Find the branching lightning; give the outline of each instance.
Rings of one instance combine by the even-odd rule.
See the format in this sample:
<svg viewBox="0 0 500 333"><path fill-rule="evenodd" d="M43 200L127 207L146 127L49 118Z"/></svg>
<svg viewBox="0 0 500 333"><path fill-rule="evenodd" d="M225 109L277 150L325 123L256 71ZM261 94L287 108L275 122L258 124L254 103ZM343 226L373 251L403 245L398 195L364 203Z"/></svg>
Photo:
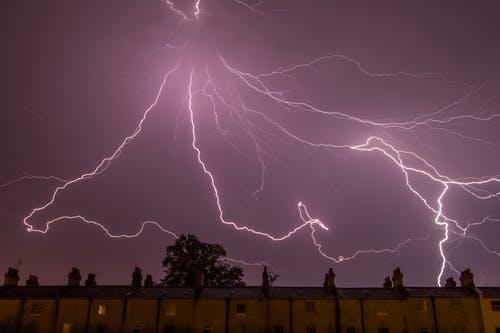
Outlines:
<svg viewBox="0 0 500 333"><path fill-rule="evenodd" d="M320 57L301 64L292 65L265 73L255 74L243 71L230 64L221 54L214 55L225 72L250 91L285 109L331 117L336 120L349 122L387 131L394 130L409 132L422 128L445 132L461 139L494 145L498 145L446 127L451 124L462 121L490 123L500 117L500 113L448 115L447 111L465 102L481 89L470 84L452 80L440 73L413 73L401 71L392 73L378 73L368 70L357 60L342 54L334 54ZM407 189L433 217L433 222L443 234L436 245L442 262L435 281L440 285L447 267L454 272L458 272L447 255L447 244L453 239L468 239L478 243L487 253L500 257L499 250L490 249L480 238L470 233L471 228L487 223L500 222L500 218L487 216L478 222L464 223L448 215L445 198L453 191L463 191L473 200L491 200L500 198L500 176L471 177L462 179L455 179L438 170L429 160L414 152L400 148L383 137L374 135L362 139L357 143L343 143L317 142L294 132L265 112L254 109L239 95L235 97L236 102L227 100L212 76L208 65L204 63L204 71L197 71L195 64L188 64L187 107L191 139L191 146L201 171L207 177L220 222L238 231L245 232L275 242L285 241L303 230L309 230L312 243L323 258L338 263L349 261L366 254L393 254L414 241L428 240L430 236L423 238L408 238L398 242L392 247L377 249L359 249L348 255L328 255L317 237L317 232L329 232L328 226L319 219L312 217L304 203L298 201L297 208L301 223L280 235L275 235L241 224L226 217L221 192L216 178L209 167L199 143L196 98L208 100L218 133L225 137L228 132L220 122L221 112L227 111L238 125L248 136L253 144L261 173L260 182L253 196L265 189L266 165L261 140L255 131L262 131L247 116L255 116L273 127L279 135L300 145L327 150L346 150L366 154L380 154L401 173L395 181L402 181ZM328 61L340 61L354 67L362 74L375 79L395 79L403 77L415 79L426 79L439 80L446 84L460 86L468 90L466 94L443 107L407 121L397 122L393 121L385 122L362 118L346 112L322 109L310 103L289 98L285 92L272 88L266 80L277 77L292 78L297 71L313 69L315 65ZM140 235L149 224L177 239L176 234L155 221L144 221L137 232L126 234L115 234L103 224L80 215L62 216L47 221L38 229L32 221L37 215L52 206L60 193L73 185L103 174L141 132L150 112L157 108L159 100L170 76L184 65L176 65L165 74L153 102L144 112L134 131L107 157L100 161L94 169L75 178L69 180L53 176L24 176L0 185L0 189L27 180L39 180L56 181L61 184L55 188L47 202L33 209L22 221L29 232L47 233L52 225L58 222L75 220L98 227L110 238L134 238ZM173 0L162 0L174 14L186 21L197 20L202 13L202 0L194 1L191 13L178 8ZM439 187L439 194L434 198L418 190L413 176L422 177ZM235 0L236 4L260 14L264 2ZM227 261L248 265L270 265L264 262L254 263L226 257ZM190 42L178 46L166 43L166 48L184 52ZM202 85L194 82L203 81Z"/></svg>

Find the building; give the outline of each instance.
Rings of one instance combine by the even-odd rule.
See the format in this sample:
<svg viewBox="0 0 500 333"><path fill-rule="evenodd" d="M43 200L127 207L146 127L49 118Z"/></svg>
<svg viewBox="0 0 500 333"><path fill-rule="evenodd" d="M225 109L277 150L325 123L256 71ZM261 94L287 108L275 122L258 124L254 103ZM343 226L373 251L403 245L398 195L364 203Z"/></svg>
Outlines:
<svg viewBox="0 0 500 333"><path fill-rule="evenodd" d="M0 290L0 333L123 333L234 333L387 333L397 332L420 333L500 333L500 288L474 288L471 271L464 271L462 277L469 275L470 280L460 278L463 286L454 288L453 281L448 281L448 287L404 287L401 272L397 268L392 279L387 279L383 288L336 288L332 270L326 275L323 287L271 287L264 274L262 286L229 288L204 287L200 285L189 287L179 287L141 286L138 271L134 272L134 284L130 286L96 286L94 277L86 280L86 286L79 286L79 271L70 273L67 286L39 286L35 277L30 277L28 286L18 286L16 277L6 275L6 283Z"/></svg>

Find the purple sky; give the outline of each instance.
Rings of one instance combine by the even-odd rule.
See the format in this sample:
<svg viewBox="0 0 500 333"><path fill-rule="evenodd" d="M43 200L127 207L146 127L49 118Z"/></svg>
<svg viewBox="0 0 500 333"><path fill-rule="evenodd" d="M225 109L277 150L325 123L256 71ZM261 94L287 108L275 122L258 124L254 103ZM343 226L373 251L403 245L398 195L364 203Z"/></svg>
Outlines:
<svg viewBox="0 0 500 333"><path fill-rule="evenodd" d="M58 194L55 203L27 221L35 229L44 230L49 220L66 215L80 215L103 224L112 234L135 234L144 220L153 220L175 233L194 233L205 241L222 243L231 258L271 264L279 275L278 285L320 285L328 267L333 267L340 286L379 286L397 265L401 267L408 285L435 285L443 262L438 245L448 223L449 239L442 247L449 262L444 271L443 279L470 266L479 285L500 284L500 207L497 195L500 185L500 136L499 95L500 81L499 6L497 1L326 1L266 0L252 11L252 1L200 0L200 17L194 17L194 2L178 0L174 6L190 19L184 19L159 0L20 1L8 0L0 4L0 146L2 157L0 173L0 268L5 270L20 261L23 281L29 273L38 275L42 284L63 284L71 266L78 266L84 274L95 271L101 284L129 283L135 264L159 280L162 274L161 260L173 237L150 225L135 239L110 239L100 228L75 220L60 220L45 234L27 231L22 219L49 201L59 181L34 179L6 184L25 175L55 176L71 180L91 171L133 132L148 106L152 105L166 72L177 66L138 135L101 175L74 184ZM301 201L329 230L312 223L280 243L221 223L210 179L203 171L192 145L191 110L195 119L196 147L216 183L226 220L278 237L303 224L296 205ZM220 59L239 71L258 75L304 63L329 55L336 56L293 70L261 78L271 95L257 92L225 67ZM412 193L399 166L381 151L365 151L378 143L360 147L372 135L403 153ZM449 220L438 217L417 195L421 195L431 207L436 207L446 178L451 182L490 182L462 186L450 185L442 199L442 212ZM352 256L359 250L399 249L382 253L360 253L353 259L338 264L321 256L311 237L311 226L323 253L335 258ZM261 267L243 266L248 284L259 283ZM189 73L193 73L192 109L188 108ZM297 108L282 101L307 103L316 109ZM431 172L431 164L439 174L434 180L417 171ZM213 83L202 93L209 72ZM329 144L344 148L316 147L311 144ZM426 165L407 152L415 153L430 164ZM253 87L262 87L259 82L249 79ZM215 111L207 95L215 99Z"/></svg>

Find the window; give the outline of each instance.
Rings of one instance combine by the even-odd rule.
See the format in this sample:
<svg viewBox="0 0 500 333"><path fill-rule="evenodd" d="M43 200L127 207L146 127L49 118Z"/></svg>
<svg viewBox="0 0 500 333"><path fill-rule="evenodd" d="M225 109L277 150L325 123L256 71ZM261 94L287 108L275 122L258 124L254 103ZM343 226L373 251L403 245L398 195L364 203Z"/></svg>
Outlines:
<svg viewBox="0 0 500 333"><path fill-rule="evenodd" d="M282 326L275 326L274 329L274 333L284 333L284 327Z"/></svg>
<svg viewBox="0 0 500 333"><path fill-rule="evenodd" d="M97 326L97 333L106 333L107 331L107 327L103 326Z"/></svg>
<svg viewBox="0 0 500 333"><path fill-rule="evenodd" d="M33 316L40 316L42 314L43 310L43 305L39 303L33 303L31 306L30 314Z"/></svg>
<svg viewBox="0 0 500 333"><path fill-rule="evenodd" d="M346 333L355 333L355 328L353 327L347 327L346 329Z"/></svg>
<svg viewBox="0 0 500 333"><path fill-rule="evenodd" d="M308 313L314 313L315 311L315 302L307 301L309 302L305 302L305 312Z"/></svg>
<svg viewBox="0 0 500 333"><path fill-rule="evenodd" d="M170 303L166 305L165 314L165 316L176 316L176 304L172 304Z"/></svg>
<svg viewBox="0 0 500 333"><path fill-rule="evenodd" d="M246 304L237 304L236 307L236 313L242 315L246 314Z"/></svg>
<svg viewBox="0 0 500 333"><path fill-rule="evenodd" d="M99 304L98 306L98 310L97 311L99 316L103 316L107 314L107 306L103 304Z"/></svg>
<svg viewBox="0 0 500 333"><path fill-rule="evenodd" d="M500 311L500 301L492 301L491 304L492 311Z"/></svg>
<svg viewBox="0 0 500 333"><path fill-rule="evenodd" d="M450 310L453 312L457 313L461 311L461 305L460 300L452 300L450 303Z"/></svg>
<svg viewBox="0 0 500 333"><path fill-rule="evenodd" d="M389 329L384 327L382 328L378 328L378 333L389 333Z"/></svg>
<svg viewBox="0 0 500 333"><path fill-rule="evenodd" d="M430 333L430 329L428 328L421 328L420 331L420 333Z"/></svg>
<svg viewBox="0 0 500 333"><path fill-rule="evenodd" d="M166 325L165 328L165 333L175 333L176 329L175 330L175 325Z"/></svg>
<svg viewBox="0 0 500 333"><path fill-rule="evenodd" d="M420 312L426 312L427 310L427 303L425 299L420 299L422 300L417 300L417 311Z"/></svg>
<svg viewBox="0 0 500 333"><path fill-rule="evenodd" d="M306 327L306 333L316 333L316 328L314 327Z"/></svg>
<svg viewBox="0 0 500 333"><path fill-rule="evenodd" d="M63 333L71 333L73 332L73 328L75 326L71 323L64 323L63 326Z"/></svg>
<svg viewBox="0 0 500 333"><path fill-rule="evenodd" d="M204 325L203 327L203 331L201 332L206 333L212 333L212 327L209 325Z"/></svg>

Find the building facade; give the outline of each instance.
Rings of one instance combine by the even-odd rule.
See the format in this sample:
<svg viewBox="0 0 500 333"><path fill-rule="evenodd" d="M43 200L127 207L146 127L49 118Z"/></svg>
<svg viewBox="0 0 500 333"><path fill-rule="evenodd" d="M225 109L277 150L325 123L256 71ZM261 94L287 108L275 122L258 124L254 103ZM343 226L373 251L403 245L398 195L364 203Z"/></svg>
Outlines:
<svg viewBox="0 0 500 333"><path fill-rule="evenodd" d="M27 286L7 285L0 289L0 332L7 333L197 333L388 333L396 332L419 333L500 333L500 288L476 288L472 286L434 288L422 287L405 287L393 280L395 284L381 288L337 288L332 280L325 279L325 285L321 287L272 287L265 284L255 287L220 288L197 286L193 287L127 286L80 286L73 283L66 286Z"/></svg>

